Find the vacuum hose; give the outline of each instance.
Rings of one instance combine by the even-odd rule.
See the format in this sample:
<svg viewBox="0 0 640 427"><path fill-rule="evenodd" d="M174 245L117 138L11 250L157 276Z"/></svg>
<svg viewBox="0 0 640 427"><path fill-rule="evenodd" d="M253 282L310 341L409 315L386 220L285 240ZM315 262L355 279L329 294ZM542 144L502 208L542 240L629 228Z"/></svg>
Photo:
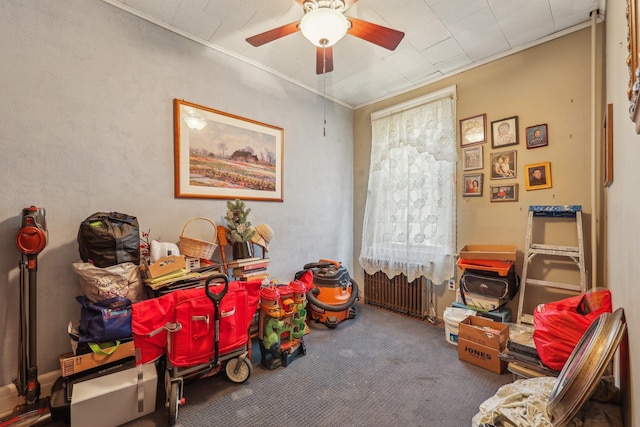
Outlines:
<svg viewBox="0 0 640 427"><path fill-rule="evenodd" d="M339 312L350 308L353 304L358 296L358 286L356 282L350 277L350 281L352 285L352 289L351 294L349 300L342 304L338 305L334 305L326 304L318 300L317 296L320 292L320 288L313 288L309 290L307 294L307 298L310 303L324 310L332 312Z"/></svg>

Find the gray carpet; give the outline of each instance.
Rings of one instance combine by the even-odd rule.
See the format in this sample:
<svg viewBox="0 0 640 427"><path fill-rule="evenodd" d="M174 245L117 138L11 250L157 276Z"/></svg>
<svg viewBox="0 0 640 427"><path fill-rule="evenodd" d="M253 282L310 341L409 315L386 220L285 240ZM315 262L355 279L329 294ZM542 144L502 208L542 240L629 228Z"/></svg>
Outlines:
<svg viewBox="0 0 640 427"><path fill-rule="evenodd" d="M481 403L496 392L501 385L511 382L511 373L499 375L459 360L456 347L445 340L444 328L367 305L357 304L357 318L343 322L334 330L312 321L310 334L305 336L306 355L295 358L287 366L269 370L260 363L260 350L256 340L253 355L254 367L250 378L243 384L233 384L222 374L188 383L185 387L186 404L179 409L177 426L328 426L409 426L452 427L469 426ZM154 413L125 425L132 427L168 426L168 409L161 408Z"/></svg>

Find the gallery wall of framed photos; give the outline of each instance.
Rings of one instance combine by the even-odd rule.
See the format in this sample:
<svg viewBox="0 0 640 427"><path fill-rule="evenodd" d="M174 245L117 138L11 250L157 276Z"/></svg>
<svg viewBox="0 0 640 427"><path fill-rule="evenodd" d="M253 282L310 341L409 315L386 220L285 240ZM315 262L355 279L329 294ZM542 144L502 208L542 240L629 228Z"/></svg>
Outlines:
<svg viewBox="0 0 640 427"><path fill-rule="evenodd" d="M518 164L518 153L520 149L532 150L549 146L548 124L527 124L524 130L524 134L520 136L519 115L513 115L488 122L487 113L481 113L459 120L461 159L463 174L462 197L483 197L484 175L489 179L489 202L518 202L519 183L517 178L522 177L526 191L552 188L551 163L549 159L544 159L545 154L541 152L543 161L521 165ZM488 141L492 142L485 162L483 146L488 145Z"/></svg>

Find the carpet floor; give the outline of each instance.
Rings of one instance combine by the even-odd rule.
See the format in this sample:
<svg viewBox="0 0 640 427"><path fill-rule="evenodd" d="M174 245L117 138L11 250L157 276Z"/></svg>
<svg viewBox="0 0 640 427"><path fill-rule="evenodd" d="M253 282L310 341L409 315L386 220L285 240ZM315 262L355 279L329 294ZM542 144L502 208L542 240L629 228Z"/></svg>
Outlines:
<svg viewBox="0 0 640 427"><path fill-rule="evenodd" d="M223 373L187 382L184 387L185 404L179 407L176 426L195 427L226 426L296 427L301 426L382 426L468 427L483 401L494 395L500 386L512 382L512 373L499 375L458 359L457 348L446 340L443 327L371 306L356 303L357 318L341 322L334 330L314 321L310 321L310 333L303 338L307 354L290 359L289 364L271 370L262 365L258 339L253 342L253 370L247 381L241 384L231 383ZM169 425L169 411L164 406L163 374L159 379L157 411L127 423L125 427L163 427ZM66 423L59 421L48 424L52 427L67 427ZM105 411L119 410L105 407Z"/></svg>
<svg viewBox="0 0 640 427"><path fill-rule="evenodd" d="M186 402L178 411L177 426L265 426L290 427L303 425L312 426L410 426L455 427L469 426L481 403L494 394L500 386L513 381L510 373L499 375L458 359L457 347L446 341L443 327L370 306L357 303L357 318L342 322L334 330L311 320L309 334L304 337L306 353L291 360L287 366L269 370L260 363L261 355L257 339L253 344L253 372L243 385L230 382L223 373L186 383L184 393ZM156 412L128 423L127 427L151 427L168 425L168 409L160 407Z"/></svg>

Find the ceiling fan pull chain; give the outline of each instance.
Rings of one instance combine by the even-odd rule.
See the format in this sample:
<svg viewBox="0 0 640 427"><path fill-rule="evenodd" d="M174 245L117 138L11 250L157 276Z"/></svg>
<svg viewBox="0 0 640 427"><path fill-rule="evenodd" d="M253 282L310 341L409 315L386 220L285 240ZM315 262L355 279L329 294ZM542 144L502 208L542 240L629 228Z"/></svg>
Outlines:
<svg viewBox="0 0 640 427"><path fill-rule="evenodd" d="M326 101L327 103L326 94L326 46L323 46L323 102L323 137L326 137Z"/></svg>

